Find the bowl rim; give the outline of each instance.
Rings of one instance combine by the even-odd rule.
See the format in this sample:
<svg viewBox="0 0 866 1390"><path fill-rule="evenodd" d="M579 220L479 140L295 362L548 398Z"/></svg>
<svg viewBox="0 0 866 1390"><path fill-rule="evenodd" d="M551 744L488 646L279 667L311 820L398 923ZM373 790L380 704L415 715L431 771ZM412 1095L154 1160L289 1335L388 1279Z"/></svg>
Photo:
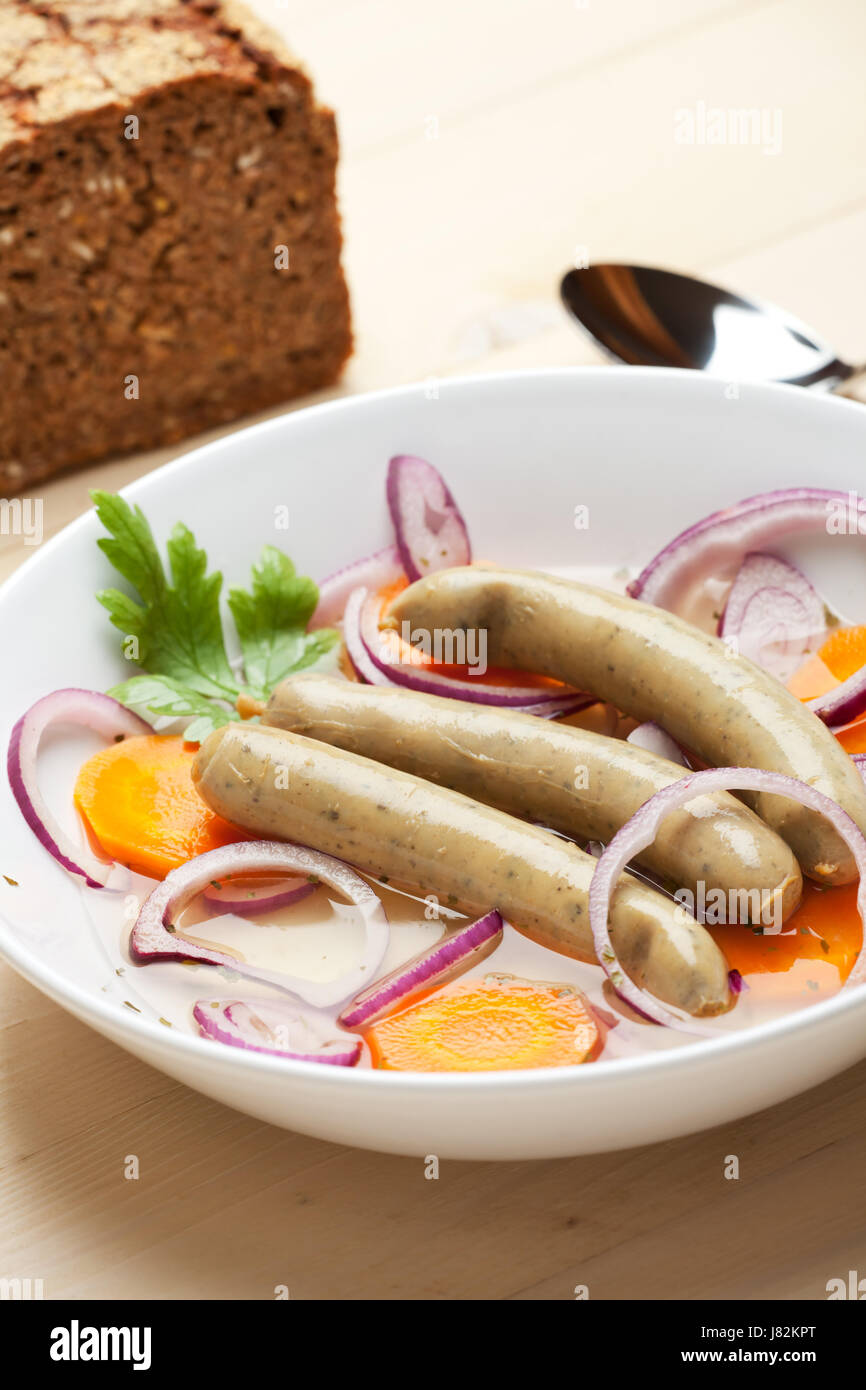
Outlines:
<svg viewBox="0 0 866 1390"><path fill-rule="evenodd" d="M171 1030L145 1017L128 1014L61 975L30 954L16 940L14 927L0 910L0 956L33 985L117 1042L117 1033L145 1040L161 1051L201 1060L207 1057L244 1075L269 1074L336 1087L350 1085L395 1092L420 1089L436 1092L534 1087L563 1088L626 1085L647 1069L663 1077L698 1062L710 1063L806 1029L816 1030L825 1022L860 1010L866 1018L866 987L836 994L809 1007L739 1032L723 1032L716 1038L703 1037L671 1050L615 1059L600 1067L580 1065L481 1072L392 1072L370 1068L327 1066L226 1046L215 1049L210 1039ZM717 400L723 378L687 369L605 365L601 366L542 367L444 377L439 384L449 392L507 388L525 381L544 381L552 385L593 378L604 390L630 382L709 393ZM134 501L151 486L160 486L177 472L197 467L219 453L239 447L238 443L290 428L293 420L327 416L409 397L428 386L426 380L341 397L292 410L229 433L187 451L139 477L120 490ZM846 398L782 383L749 381L741 384L752 395L763 396L820 413L859 412L866 423L862 405ZM0 611L27 581L32 570L81 529L92 524L92 507L47 540L0 585Z"/></svg>

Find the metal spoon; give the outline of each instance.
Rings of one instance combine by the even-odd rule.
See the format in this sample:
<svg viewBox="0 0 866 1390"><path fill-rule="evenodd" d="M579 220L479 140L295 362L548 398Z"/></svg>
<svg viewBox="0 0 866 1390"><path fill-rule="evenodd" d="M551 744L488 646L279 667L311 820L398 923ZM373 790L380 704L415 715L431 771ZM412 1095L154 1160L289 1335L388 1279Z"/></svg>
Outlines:
<svg viewBox="0 0 866 1390"><path fill-rule="evenodd" d="M697 279L656 268L615 264L603 264L568 271L560 285L564 305L593 340L611 357L626 364L693 368L733 381L768 380L827 391L866 401L866 367L856 367L841 360L809 327L772 305L748 300Z"/></svg>

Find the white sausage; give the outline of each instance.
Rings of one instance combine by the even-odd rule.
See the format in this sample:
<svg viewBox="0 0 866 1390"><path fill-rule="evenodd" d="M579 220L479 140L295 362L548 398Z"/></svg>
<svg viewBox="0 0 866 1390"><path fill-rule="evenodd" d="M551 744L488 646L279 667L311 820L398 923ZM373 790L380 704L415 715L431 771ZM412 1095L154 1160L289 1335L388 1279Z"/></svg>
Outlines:
<svg viewBox="0 0 866 1390"><path fill-rule="evenodd" d="M594 960L587 894L596 861L569 842L457 793L350 753L280 730L252 724L231 724L211 734L198 751L193 774L201 797L219 814L261 837L296 841L342 859L373 875L399 881L477 915L496 906L514 926L545 946L580 959ZM634 979L658 997L695 1015L712 1015L731 1007L727 962L708 932L684 909L651 888L624 876L615 892L611 910L611 933L623 966Z"/></svg>

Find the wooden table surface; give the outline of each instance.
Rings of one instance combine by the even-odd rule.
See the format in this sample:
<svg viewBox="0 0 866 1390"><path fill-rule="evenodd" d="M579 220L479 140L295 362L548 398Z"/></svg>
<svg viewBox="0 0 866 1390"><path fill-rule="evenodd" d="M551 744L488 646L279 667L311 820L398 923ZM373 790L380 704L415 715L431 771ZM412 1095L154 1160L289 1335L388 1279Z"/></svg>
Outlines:
<svg viewBox="0 0 866 1390"><path fill-rule="evenodd" d="M352 392L455 373L594 362L597 354L567 323L556 299L559 275L575 258L636 260L700 272L790 307L854 360L866 359L866 179L863 83L866 13L862 0L281 0L258 0L256 8L282 28L339 114L343 150L341 194L359 348L340 390ZM444 1162L438 1182L424 1180L423 1162L342 1148L268 1127L209 1101L130 1057L68 1016L6 968L0 968L0 1276L43 1278L46 1297L270 1299L279 1284L299 1299L570 1299L580 1283L596 1298L824 1298L827 1280L857 1268L865 1275L866 1063L794 1101L735 1124L675 1142L613 1155L502 1165ZM44 489L45 531L52 535L86 507L88 486L119 487L182 450L176 448L73 475ZM767 138L757 145L682 143L685 122L715 108L761 110ZM13 537L0 537L0 578L27 554ZM124 1180L124 1159L139 1156L140 1180ZM739 1156L739 1181L723 1176L727 1155Z"/></svg>

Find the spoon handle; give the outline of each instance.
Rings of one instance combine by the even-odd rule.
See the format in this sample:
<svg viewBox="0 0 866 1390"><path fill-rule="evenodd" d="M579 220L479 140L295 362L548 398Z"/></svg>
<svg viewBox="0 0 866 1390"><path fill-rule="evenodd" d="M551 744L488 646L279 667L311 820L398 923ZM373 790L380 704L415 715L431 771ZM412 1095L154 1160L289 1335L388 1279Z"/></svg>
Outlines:
<svg viewBox="0 0 866 1390"><path fill-rule="evenodd" d="M861 403L866 404L866 365L855 369L851 375L833 389L833 393Z"/></svg>

